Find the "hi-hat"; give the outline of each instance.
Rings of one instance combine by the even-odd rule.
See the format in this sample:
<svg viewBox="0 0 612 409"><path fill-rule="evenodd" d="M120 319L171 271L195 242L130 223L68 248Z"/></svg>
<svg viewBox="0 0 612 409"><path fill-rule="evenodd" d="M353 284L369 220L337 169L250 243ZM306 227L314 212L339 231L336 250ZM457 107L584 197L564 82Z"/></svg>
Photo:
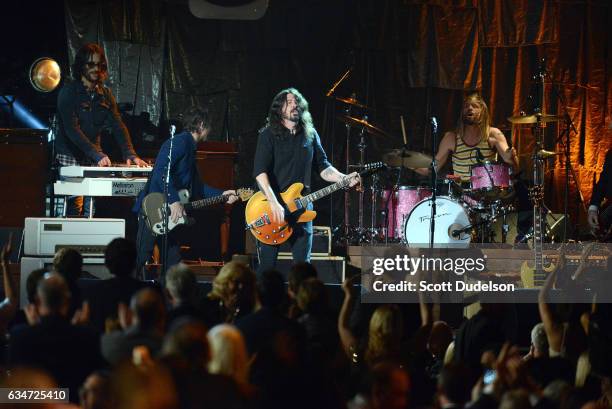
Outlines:
<svg viewBox="0 0 612 409"><path fill-rule="evenodd" d="M388 133L377 127L373 125L364 119L359 119L354 117L341 115L337 117L338 120L345 123L350 126L361 127L367 132L373 135L378 136L385 137L389 136Z"/></svg>
<svg viewBox="0 0 612 409"><path fill-rule="evenodd" d="M507 118L510 123L517 124L533 124L538 122L538 115L517 115L519 116L514 116ZM541 116L540 121L545 123L552 122L556 122L561 120L561 117L556 115L551 115L545 114Z"/></svg>
<svg viewBox="0 0 612 409"><path fill-rule="evenodd" d="M365 109L369 108L366 105L362 104L356 99L352 97L347 98L339 97L334 98L338 101L345 103L349 105L364 109Z"/></svg>
<svg viewBox="0 0 612 409"><path fill-rule="evenodd" d="M387 165L397 167L402 167L410 169L423 168L427 168L431 165L432 157L423 153L401 149L394 149L383 155L383 160Z"/></svg>
<svg viewBox="0 0 612 409"><path fill-rule="evenodd" d="M539 159L546 159L562 154L559 152L549 151L542 149L540 149L536 154ZM520 155L518 156L523 157L532 157L534 153L528 152Z"/></svg>
<svg viewBox="0 0 612 409"><path fill-rule="evenodd" d="M29 75L30 81L32 85L37 91L44 92L51 92L59 85L61 78L61 71L58 64L55 60L45 57L43 57L38 59L31 65Z"/></svg>

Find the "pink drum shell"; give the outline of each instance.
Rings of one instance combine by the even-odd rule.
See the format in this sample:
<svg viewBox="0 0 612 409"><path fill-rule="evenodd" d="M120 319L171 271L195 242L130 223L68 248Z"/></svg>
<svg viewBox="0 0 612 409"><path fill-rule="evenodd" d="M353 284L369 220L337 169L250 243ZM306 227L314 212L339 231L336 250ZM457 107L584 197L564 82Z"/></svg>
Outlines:
<svg viewBox="0 0 612 409"><path fill-rule="evenodd" d="M431 188L427 187L401 186L395 191L390 201L386 202L391 190L383 190L381 209L387 204L388 221L387 224L388 238L403 239L403 226L406 219L416 204L432 195Z"/></svg>
<svg viewBox="0 0 612 409"><path fill-rule="evenodd" d="M512 187L511 170L509 166L505 164L498 164L484 163L486 164L473 166L471 170L471 190L491 190L496 188L505 189ZM492 181L494 185L490 185Z"/></svg>

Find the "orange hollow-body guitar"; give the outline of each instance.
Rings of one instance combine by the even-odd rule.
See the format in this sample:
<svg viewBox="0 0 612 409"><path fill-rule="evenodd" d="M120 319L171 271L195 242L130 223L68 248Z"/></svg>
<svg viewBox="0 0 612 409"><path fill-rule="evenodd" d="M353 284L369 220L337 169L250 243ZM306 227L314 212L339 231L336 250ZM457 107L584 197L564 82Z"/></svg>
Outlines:
<svg viewBox="0 0 612 409"><path fill-rule="evenodd" d="M257 192L248 202L246 208L246 220L253 235L260 241L266 244L274 245L283 243L292 235L293 230L289 222L279 225L271 223L269 216L271 213L268 200L262 192ZM300 217L294 218L295 223L299 223L311 221L316 217L316 212L312 210L303 210L299 209L296 200L302 198L301 193L303 189L303 184L299 183L294 183L286 191L280 194L282 200L285 204L286 212Z"/></svg>
<svg viewBox="0 0 612 409"><path fill-rule="evenodd" d="M311 222L316 216L316 211L306 209L309 204L351 184L349 178L342 180L308 195L302 197L301 193L304 187L302 183L294 183L279 195L285 210L285 221L280 224L273 223L270 216L271 212L268 200L262 192L258 192L250 198L245 209L246 229L251 231L255 238L263 243L271 245L280 245L289 239L293 232L293 226L297 223ZM364 176L385 166L381 161L365 165L359 176Z"/></svg>

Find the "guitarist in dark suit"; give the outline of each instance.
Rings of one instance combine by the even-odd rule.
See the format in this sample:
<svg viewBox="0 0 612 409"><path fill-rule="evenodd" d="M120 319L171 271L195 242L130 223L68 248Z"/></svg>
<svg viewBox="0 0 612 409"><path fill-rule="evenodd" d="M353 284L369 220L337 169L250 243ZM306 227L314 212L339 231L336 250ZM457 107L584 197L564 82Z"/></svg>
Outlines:
<svg viewBox="0 0 612 409"><path fill-rule="evenodd" d="M285 216L278 194L288 188L292 184L298 182L304 184L304 192L308 193L310 189L312 167L316 168L323 180L334 183L347 177L352 178L351 187L360 184L360 178L357 172L346 175L334 168L328 160L320 141L319 135L314 128L306 99L295 88L288 88L278 93L274 98L270 108L266 126L259 133L255 155L253 175L271 207L271 219L273 223L281 223ZM310 261L312 242L312 222L297 224L290 239L294 263ZM258 242L259 267L258 273L275 267L279 249L279 245L269 245Z"/></svg>
<svg viewBox="0 0 612 409"><path fill-rule="evenodd" d="M197 143L205 141L210 131L210 120L208 111L193 106L184 116L184 131L175 135L173 139L171 167L167 201L170 205L170 218L174 223L186 215L185 209L179 200L178 190L187 189L191 192L191 199L207 198L223 194L228 196L227 203L231 204L238 199L235 190L221 191L205 184L201 180L196 164L196 157ZM164 192L164 186L169 158L170 138L163 143L158 154L148 182L140 193L132 210L138 213L138 232L137 236L138 252L136 270L140 275L144 266L151 257L156 242L162 236L155 236L149 228L142 212L142 203L145 196L153 192ZM180 263L180 246L170 231L168 239L167 267Z"/></svg>
<svg viewBox="0 0 612 409"><path fill-rule="evenodd" d="M601 230L605 231L609 229L612 223L612 207L608 205L606 209L600 214L600 209L603 201L606 200L608 203L612 198L612 150L609 150L606 155L604 166L598 182L597 183L594 188L588 212L588 222L593 232Z"/></svg>

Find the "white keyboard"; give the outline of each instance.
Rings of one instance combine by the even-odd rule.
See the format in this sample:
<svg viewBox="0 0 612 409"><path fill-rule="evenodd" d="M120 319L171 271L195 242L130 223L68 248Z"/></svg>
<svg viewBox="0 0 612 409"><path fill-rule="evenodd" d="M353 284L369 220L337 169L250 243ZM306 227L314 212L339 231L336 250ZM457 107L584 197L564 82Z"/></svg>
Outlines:
<svg viewBox="0 0 612 409"><path fill-rule="evenodd" d="M67 178L94 178L98 177L115 178L136 178L147 177L152 171L152 167L145 168L134 165L128 166L115 166L109 167L87 166L66 166L60 167L59 171L60 177Z"/></svg>
<svg viewBox="0 0 612 409"><path fill-rule="evenodd" d="M89 178L85 177L77 180L61 180L54 183L54 195L78 196L109 197L124 197L137 196L144 187L148 178L128 178L122 177L118 178L104 177L93 177Z"/></svg>

